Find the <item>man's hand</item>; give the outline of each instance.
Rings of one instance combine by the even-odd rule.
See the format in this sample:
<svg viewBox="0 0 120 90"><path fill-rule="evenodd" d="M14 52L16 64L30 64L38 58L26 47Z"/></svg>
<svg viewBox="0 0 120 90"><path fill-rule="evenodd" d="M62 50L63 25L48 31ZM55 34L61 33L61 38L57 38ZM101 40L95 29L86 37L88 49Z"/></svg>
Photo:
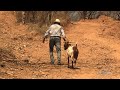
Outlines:
<svg viewBox="0 0 120 90"><path fill-rule="evenodd" d="M45 36L43 39L43 44L45 41Z"/></svg>
<svg viewBox="0 0 120 90"><path fill-rule="evenodd" d="M69 42L69 41L65 36L63 39L66 43L66 41Z"/></svg>
<svg viewBox="0 0 120 90"><path fill-rule="evenodd" d="M66 41L66 38L63 38L64 41Z"/></svg>

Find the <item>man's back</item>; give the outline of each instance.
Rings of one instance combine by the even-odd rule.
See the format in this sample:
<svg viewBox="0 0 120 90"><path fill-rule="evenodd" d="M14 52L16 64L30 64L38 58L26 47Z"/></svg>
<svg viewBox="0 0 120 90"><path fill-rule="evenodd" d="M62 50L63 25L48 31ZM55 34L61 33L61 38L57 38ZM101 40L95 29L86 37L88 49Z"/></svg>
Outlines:
<svg viewBox="0 0 120 90"><path fill-rule="evenodd" d="M49 29L50 30L49 34L50 32L50 36L61 36L61 31L62 27L61 26L57 24L52 24L54 25L51 25Z"/></svg>

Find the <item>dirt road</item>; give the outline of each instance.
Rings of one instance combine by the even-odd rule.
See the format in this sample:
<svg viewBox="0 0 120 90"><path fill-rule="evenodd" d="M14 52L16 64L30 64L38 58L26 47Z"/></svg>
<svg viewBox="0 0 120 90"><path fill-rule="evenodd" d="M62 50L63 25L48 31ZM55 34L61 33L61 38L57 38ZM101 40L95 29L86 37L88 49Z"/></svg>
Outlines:
<svg viewBox="0 0 120 90"><path fill-rule="evenodd" d="M65 27L65 32L69 41L76 42L77 42L79 51L79 56L77 62L77 67L79 68L73 69L67 68L67 59L66 52L63 48L63 39L62 42L62 61L63 65L57 65L56 55L56 50L54 50L55 59L55 63L56 65L50 65L49 55L48 38L44 44L42 42L42 36L36 32L35 31L31 31L31 32L27 30L26 29L27 26L21 25L15 26L9 29L9 32L7 27L0 35L1 36L0 41L1 45L0 48L6 48L6 46L11 49L13 55L15 55L16 59L12 60L7 60L0 61L0 78L2 79L6 78L25 79L103 79L120 78L120 41L117 37L111 36L106 33L105 33L107 29L114 27L105 23L117 22L106 17L101 18L97 20L88 20L76 22ZM105 28L107 24L109 28ZM1 56L6 56L3 54L1 54ZM106 19L106 22L102 21ZM9 47L7 46L10 45Z"/></svg>

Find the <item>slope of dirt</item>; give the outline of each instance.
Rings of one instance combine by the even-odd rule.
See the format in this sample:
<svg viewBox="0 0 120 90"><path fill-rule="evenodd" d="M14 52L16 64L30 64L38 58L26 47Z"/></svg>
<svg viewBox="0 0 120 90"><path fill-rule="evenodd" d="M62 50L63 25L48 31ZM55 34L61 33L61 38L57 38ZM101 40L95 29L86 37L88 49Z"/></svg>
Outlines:
<svg viewBox="0 0 120 90"><path fill-rule="evenodd" d="M3 79L9 78L20 79L99 79L120 78L120 74L119 76L120 70L120 51L119 44L120 42L118 33L119 31L119 22L105 16L101 16L99 19L91 20L85 20L77 22L70 24L66 27L65 28L65 32L67 36L68 40L76 43L77 41L79 51L80 53L77 62L77 67L78 68L74 69L67 68L67 60L66 51L64 51L63 44L63 39L62 42L62 61L63 65L50 65L49 55L48 38L44 44L42 42L42 35L35 31L29 31L29 27L30 26L26 25L17 24L15 16L10 12L0 12L0 78ZM54 50L55 60L55 64L57 63L56 50ZM110 32L115 34L111 36Z"/></svg>

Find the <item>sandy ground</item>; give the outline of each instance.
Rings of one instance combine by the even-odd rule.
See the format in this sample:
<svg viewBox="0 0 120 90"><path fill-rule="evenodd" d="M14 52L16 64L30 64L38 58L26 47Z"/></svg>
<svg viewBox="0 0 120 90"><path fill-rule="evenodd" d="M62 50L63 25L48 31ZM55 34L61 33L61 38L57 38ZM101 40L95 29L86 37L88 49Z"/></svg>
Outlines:
<svg viewBox="0 0 120 90"><path fill-rule="evenodd" d="M66 27L65 28L65 32L67 37L69 41L73 42L77 42L79 51L79 56L77 62L77 67L78 68L74 69L67 68L67 59L66 52L63 47L63 39L62 42L62 61L63 65L57 65L56 49L54 49L55 63L55 65L50 65L49 53L49 49L48 44L49 43L48 38L43 45L42 40L42 35L35 31L29 31L28 26L26 25L19 25L15 23L16 21L15 16L9 12L0 12L0 78L3 79L7 79L11 78L18 79L115 79L119 79L120 77L120 47L119 32L120 22L114 20L108 17L102 16L98 19L92 20L81 20L81 21L70 24Z"/></svg>

